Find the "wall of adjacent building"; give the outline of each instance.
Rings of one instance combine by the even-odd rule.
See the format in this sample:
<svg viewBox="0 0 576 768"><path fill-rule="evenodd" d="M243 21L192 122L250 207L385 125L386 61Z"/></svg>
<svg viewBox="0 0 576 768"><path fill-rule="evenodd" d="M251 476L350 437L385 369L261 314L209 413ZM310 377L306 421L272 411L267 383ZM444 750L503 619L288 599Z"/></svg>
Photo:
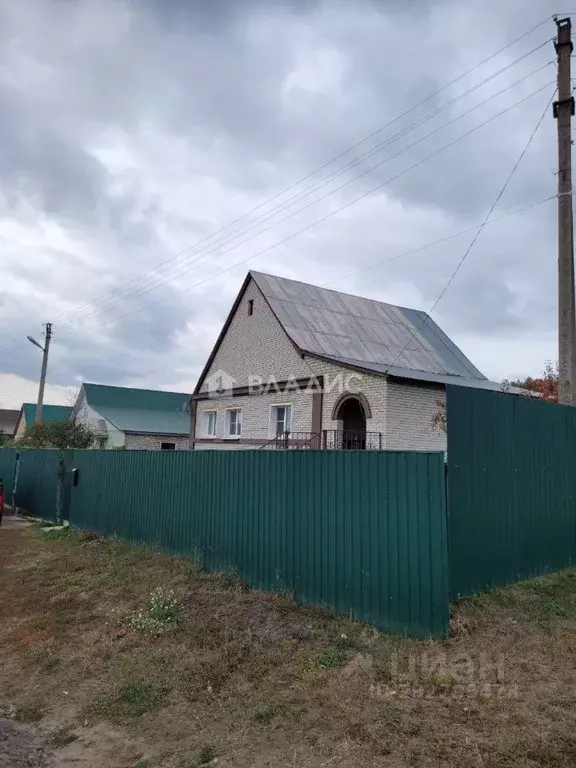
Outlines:
<svg viewBox="0 0 576 768"><path fill-rule="evenodd" d="M189 436L151 435L149 434L126 434L124 447L128 450L161 450L161 443L175 443L176 450L187 450L189 446Z"/></svg>

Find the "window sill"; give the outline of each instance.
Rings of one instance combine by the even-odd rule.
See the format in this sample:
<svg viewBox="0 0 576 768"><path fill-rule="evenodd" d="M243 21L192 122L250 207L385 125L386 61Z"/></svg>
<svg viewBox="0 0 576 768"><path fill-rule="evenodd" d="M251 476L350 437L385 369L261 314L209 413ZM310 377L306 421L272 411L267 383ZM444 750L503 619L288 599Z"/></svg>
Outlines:
<svg viewBox="0 0 576 768"><path fill-rule="evenodd" d="M223 439L224 440L236 441L241 439L241 435L235 436L237 435L226 435L228 436L224 436Z"/></svg>

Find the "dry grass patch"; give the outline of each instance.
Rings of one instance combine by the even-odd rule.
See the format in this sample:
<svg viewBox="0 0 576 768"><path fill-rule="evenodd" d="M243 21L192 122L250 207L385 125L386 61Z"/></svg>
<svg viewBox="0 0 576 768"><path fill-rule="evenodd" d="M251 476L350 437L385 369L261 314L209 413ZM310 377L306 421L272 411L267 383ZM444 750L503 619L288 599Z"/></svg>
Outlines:
<svg viewBox="0 0 576 768"><path fill-rule="evenodd" d="M384 634L347 618L294 603L290 598L251 590L228 574L206 574L191 561L64 529L43 532L37 529L0 531L0 640L3 650L0 672L3 709L44 729L54 750L96 749L107 738L103 768L145 765L149 768L189 768L193 766L301 768L375 766L460 766L464 768L571 768L575 765L576 703L576 574L571 570L458 602L453 611L451 638L441 641L413 640ZM130 761L114 755L130 743Z"/></svg>

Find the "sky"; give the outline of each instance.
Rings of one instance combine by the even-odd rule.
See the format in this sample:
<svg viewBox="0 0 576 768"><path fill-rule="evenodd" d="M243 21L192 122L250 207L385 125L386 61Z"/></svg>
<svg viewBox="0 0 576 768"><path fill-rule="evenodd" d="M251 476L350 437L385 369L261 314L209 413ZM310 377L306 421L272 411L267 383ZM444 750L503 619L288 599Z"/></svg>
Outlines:
<svg viewBox="0 0 576 768"><path fill-rule="evenodd" d="M448 285L432 316L482 372L494 380L540 374L547 360L556 361L556 200L556 163L555 123L549 107L555 87L554 23L543 0L412 0L241 0L30 0L0 4L0 407L14 408L36 397L41 352L25 340L28 333L40 340L46 320L54 324L45 402L67 403L82 381L191 392L248 269L252 268L429 312ZM540 121L539 127L494 212L448 286L451 277ZM539 24L537 28L494 57L496 52Z"/></svg>

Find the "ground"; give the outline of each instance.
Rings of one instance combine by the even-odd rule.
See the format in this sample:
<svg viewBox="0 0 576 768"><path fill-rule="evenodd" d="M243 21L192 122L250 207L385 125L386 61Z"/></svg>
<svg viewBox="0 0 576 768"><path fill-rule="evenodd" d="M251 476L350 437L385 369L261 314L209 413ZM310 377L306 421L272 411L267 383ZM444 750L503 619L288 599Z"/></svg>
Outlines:
<svg viewBox="0 0 576 768"><path fill-rule="evenodd" d="M207 764L221 768L369 768L373 766L445 768L565 768L576 766L576 572L571 570L464 601L455 606L450 639L422 641L390 636L343 617L294 603L289 596L273 596L249 589L229 575L206 574L190 561L64 529L44 531L38 526L15 527L5 518L0 533L0 768L191 768ZM150 593L160 586L160 603L150 607Z"/></svg>

